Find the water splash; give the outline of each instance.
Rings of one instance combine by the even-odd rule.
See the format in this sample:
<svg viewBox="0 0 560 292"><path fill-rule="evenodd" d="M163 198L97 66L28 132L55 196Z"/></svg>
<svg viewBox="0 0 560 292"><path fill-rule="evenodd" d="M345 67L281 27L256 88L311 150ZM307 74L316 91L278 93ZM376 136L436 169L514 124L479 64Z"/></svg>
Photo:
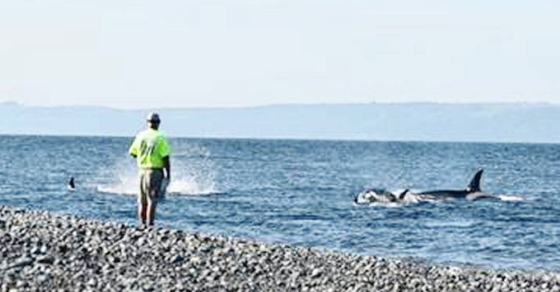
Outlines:
<svg viewBox="0 0 560 292"><path fill-rule="evenodd" d="M192 145L183 150L183 155L188 155L191 159L178 160L173 163L171 183L168 188L168 195L203 195L221 193L217 186L216 181L218 181L217 176L216 167L210 158L211 154L209 150L199 145Z"/></svg>
<svg viewBox="0 0 560 292"><path fill-rule="evenodd" d="M103 168L99 171L98 178L92 182L97 191L102 193L134 195L138 193L139 188L138 173L134 164L134 160L130 159L122 159L116 162L113 167Z"/></svg>
<svg viewBox="0 0 560 292"><path fill-rule="evenodd" d="M167 190L167 196L194 195L204 195L221 193L213 182L200 182L195 179L197 178L181 178L177 180L172 180ZM112 194L136 195L139 191L138 182L138 178L134 177L133 179L127 178L120 181L114 184L100 185L96 188L98 192Z"/></svg>
<svg viewBox="0 0 560 292"><path fill-rule="evenodd" d="M199 182L194 179L185 179L177 181L172 181L169 186L167 190L167 195L203 195L216 194L221 192L216 188L215 183L211 181L209 182Z"/></svg>
<svg viewBox="0 0 560 292"><path fill-rule="evenodd" d="M114 184L106 185L101 185L97 186L97 191L103 193L116 194L135 195L137 194L139 189L137 180L132 183L129 181L122 181L122 182Z"/></svg>
<svg viewBox="0 0 560 292"><path fill-rule="evenodd" d="M222 193L217 186L216 181L217 176L213 162L209 159L210 152L198 146L193 146L193 149L186 149L182 150L182 155L188 155L196 158L183 160L172 160L171 181L168 187L166 196L205 195ZM113 167L101 170L101 180L96 182L96 191L103 193L115 194L136 195L139 190L138 173L134 165L134 161L129 159L126 161L120 161L114 164L119 167Z"/></svg>

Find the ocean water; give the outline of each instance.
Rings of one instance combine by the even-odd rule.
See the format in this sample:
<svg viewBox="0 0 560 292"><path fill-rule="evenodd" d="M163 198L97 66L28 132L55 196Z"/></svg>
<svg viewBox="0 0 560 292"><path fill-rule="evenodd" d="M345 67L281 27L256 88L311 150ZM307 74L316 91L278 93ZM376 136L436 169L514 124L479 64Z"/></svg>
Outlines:
<svg viewBox="0 0 560 292"><path fill-rule="evenodd" d="M406 257L438 264L466 264L489 268L560 271L560 145L546 144L423 143L417 142L374 142L218 139L186 139L172 139L172 180L167 198L158 207L156 224L165 227L238 237L272 243L290 244L358 254L391 257ZM0 161L0 204L55 212L130 224L136 224L136 198L137 173L134 160L126 154L131 138L11 136L0 136L3 157ZM389 189L463 189L479 167L485 169L481 187L487 193L498 196L500 200L428 202L401 204L355 205L352 200L360 191L372 187L383 187ZM75 177L76 191L70 193L65 185L71 176Z"/></svg>

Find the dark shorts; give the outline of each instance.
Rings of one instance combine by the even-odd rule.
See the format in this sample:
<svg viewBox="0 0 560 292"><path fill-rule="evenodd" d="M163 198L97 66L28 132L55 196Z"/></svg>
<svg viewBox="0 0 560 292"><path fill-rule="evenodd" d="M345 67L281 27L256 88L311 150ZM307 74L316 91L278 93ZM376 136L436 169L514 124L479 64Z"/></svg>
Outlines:
<svg viewBox="0 0 560 292"><path fill-rule="evenodd" d="M148 169L140 171L140 192L138 198L139 203L143 204L147 203L156 204L157 200L160 196L161 189L161 185L164 178L164 173L162 169Z"/></svg>

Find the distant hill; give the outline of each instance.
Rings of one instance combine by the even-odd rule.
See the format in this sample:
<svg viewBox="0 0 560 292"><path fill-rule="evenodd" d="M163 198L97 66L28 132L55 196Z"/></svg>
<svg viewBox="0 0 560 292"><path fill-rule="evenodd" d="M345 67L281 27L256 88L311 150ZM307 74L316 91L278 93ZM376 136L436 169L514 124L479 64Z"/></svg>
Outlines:
<svg viewBox="0 0 560 292"><path fill-rule="evenodd" d="M488 142L560 143L560 106L547 104L448 104L426 103L386 104L365 104L303 105L278 105L243 108L159 109L163 122L161 128L173 137L259 138L290 139L333 139L356 140ZM144 127L144 118L149 110L122 110L92 106L68 107L38 107L21 105L13 103L2 103L0 107L1 134L113 136L131 136Z"/></svg>

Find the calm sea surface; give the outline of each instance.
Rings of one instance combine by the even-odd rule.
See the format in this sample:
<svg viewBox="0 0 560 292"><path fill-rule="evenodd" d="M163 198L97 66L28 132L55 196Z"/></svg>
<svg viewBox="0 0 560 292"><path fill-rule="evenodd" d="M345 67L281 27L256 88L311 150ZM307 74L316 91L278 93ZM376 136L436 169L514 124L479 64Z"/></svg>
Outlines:
<svg viewBox="0 0 560 292"><path fill-rule="evenodd" d="M442 264L463 263L492 268L540 269L560 271L560 145L387 142L358 142L269 140L170 139L173 149L171 194L159 206L156 224L166 227L239 237L272 243L291 244L368 255L391 257L412 257ZM55 212L131 224L136 224L136 170L134 160L126 155L131 138L0 136L3 157L0 161L0 204ZM465 188L478 168L485 168L481 189L487 193L499 196L501 200L471 202L462 200L448 202L359 206L353 203L354 195L369 187L382 187L395 190L406 188L418 190L445 188ZM75 177L77 190L72 193L66 190L66 183L71 176Z"/></svg>

